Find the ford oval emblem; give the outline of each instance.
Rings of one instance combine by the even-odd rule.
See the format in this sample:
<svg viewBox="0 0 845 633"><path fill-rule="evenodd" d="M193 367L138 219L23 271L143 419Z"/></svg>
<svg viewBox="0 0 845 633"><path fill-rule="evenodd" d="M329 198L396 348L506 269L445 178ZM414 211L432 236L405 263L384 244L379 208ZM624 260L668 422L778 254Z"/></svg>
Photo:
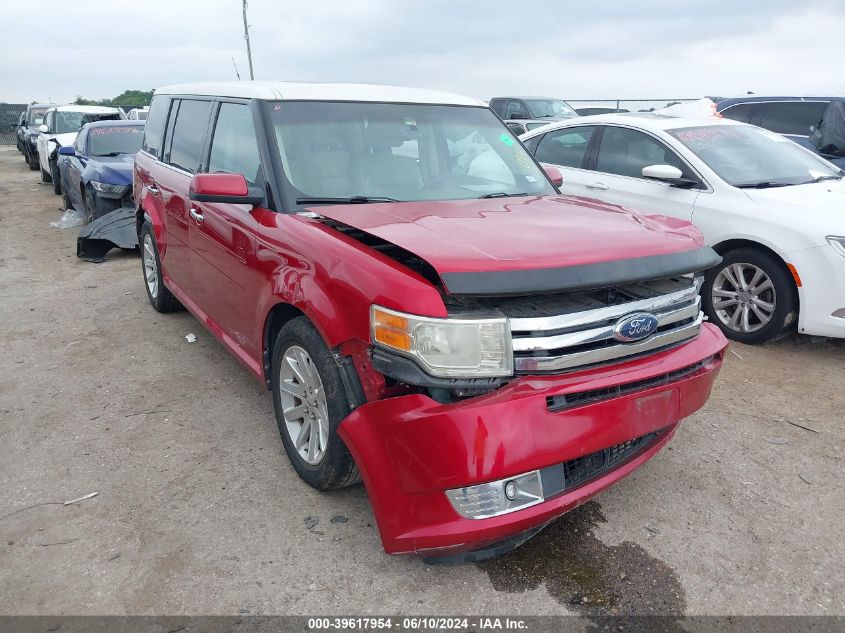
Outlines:
<svg viewBox="0 0 845 633"><path fill-rule="evenodd" d="M641 340L646 338L653 334L658 328L658 319L650 313L638 313L624 317L617 322L614 328L614 338L620 342L627 343Z"/></svg>

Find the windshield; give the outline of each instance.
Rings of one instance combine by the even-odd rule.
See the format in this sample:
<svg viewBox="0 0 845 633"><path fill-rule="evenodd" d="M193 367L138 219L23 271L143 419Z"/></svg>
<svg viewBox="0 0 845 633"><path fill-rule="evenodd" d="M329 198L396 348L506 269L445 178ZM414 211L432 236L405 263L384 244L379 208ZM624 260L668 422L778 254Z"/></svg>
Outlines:
<svg viewBox="0 0 845 633"><path fill-rule="evenodd" d="M783 186L807 183L826 176L837 177L842 174L839 170L785 137L753 126L716 125L667 130L670 134L687 147L707 164L713 171L730 185L741 187Z"/></svg>
<svg viewBox="0 0 845 633"><path fill-rule="evenodd" d="M107 120L120 120L120 115L116 113L112 114L98 114L68 111L56 111L55 124L55 128L51 133L58 134L78 132L84 124L96 121Z"/></svg>
<svg viewBox="0 0 845 633"><path fill-rule="evenodd" d="M532 118L567 117L575 116L577 113L564 100L544 99L528 99L526 102Z"/></svg>
<svg viewBox="0 0 845 633"><path fill-rule="evenodd" d="M120 126L98 127L91 128L88 133L88 156L116 156L122 154L136 154L140 149L144 129L143 125L124 125Z"/></svg>
<svg viewBox="0 0 845 633"><path fill-rule="evenodd" d="M268 104L284 171L293 189L293 201L308 205L307 198L356 198L361 202L376 198L404 201L469 199L490 195L548 195L556 193L545 175L507 127L488 108L433 105L332 102L283 102Z"/></svg>
<svg viewBox="0 0 845 633"><path fill-rule="evenodd" d="M38 126L44 123L44 115L46 111L46 108L39 108L30 110L27 124L30 126Z"/></svg>

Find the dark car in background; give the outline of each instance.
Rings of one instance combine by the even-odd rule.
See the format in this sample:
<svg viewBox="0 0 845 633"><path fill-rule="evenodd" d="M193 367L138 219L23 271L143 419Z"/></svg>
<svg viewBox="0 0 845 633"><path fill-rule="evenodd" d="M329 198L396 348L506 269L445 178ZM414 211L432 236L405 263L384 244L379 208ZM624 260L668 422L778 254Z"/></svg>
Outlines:
<svg viewBox="0 0 845 633"><path fill-rule="evenodd" d="M24 154L24 159L29 166L30 170L38 170L39 164L37 145L37 139L40 133L39 128L44 122L45 115L47 110L56 104L36 104L29 105L24 113L23 119L17 133L18 141L18 149Z"/></svg>
<svg viewBox="0 0 845 633"><path fill-rule="evenodd" d="M145 124L141 121L102 121L84 124L72 146L59 148L60 159L58 164L65 208L73 208L84 213L89 222L123 206L132 206L132 177L135 155L140 149Z"/></svg>
<svg viewBox="0 0 845 633"><path fill-rule="evenodd" d="M565 101L557 98L543 97L494 97L489 102L489 106L511 129L516 134L521 134L540 126L554 121L572 118L578 116L574 109Z"/></svg>
<svg viewBox="0 0 845 633"><path fill-rule="evenodd" d="M842 154L838 155L820 151L810 139L812 128L817 127L822 120L829 105L834 102L845 102L845 97L811 97L747 95L743 97L732 98L710 97L716 104L717 110L723 117L759 126L785 136L820 155L841 168L845 168L845 148L841 148Z"/></svg>

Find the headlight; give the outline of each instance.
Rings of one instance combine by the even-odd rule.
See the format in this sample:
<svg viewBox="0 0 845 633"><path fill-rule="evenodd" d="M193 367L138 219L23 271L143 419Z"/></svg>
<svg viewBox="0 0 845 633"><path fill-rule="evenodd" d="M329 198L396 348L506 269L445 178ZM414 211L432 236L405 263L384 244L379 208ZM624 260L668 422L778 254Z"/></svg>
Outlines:
<svg viewBox="0 0 845 633"><path fill-rule="evenodd" d="M101 193L122 196L128 189L130 185L116 185L94 181L91 181L92 188Z"/></svg>
<svg viewBox="0 0 845 633"><path fill-rule="evenodd" d="M439 377L485 377L508 376L513 375L513 359L509 326L506 318L462 318L456 317L443 319L413 316L373 305L371 309L371 337L374 344L415 359L429 374Z"/></svg>
<svg viewBox="0 0 845 633"><path fill-rule="evenodd" d="M827 236L827 240L829 243L838 254L845 257L845 237L841 236Z"/></svg>

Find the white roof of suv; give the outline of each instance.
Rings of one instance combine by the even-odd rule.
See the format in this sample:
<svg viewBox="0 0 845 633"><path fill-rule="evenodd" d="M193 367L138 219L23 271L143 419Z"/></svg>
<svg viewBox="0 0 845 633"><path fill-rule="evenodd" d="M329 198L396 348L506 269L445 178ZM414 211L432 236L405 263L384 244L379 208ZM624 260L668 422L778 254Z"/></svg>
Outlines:
<svg viewBox="0 0 845 633"><path fill-rule="evenodd" d="M360 101L367 102L411 103L476 106L485 106L480 100L450 93L416 88L383 85L365 84L265 81L229 81L170 85L156 89L155 94L201 95L268 100Z"/></svg>

